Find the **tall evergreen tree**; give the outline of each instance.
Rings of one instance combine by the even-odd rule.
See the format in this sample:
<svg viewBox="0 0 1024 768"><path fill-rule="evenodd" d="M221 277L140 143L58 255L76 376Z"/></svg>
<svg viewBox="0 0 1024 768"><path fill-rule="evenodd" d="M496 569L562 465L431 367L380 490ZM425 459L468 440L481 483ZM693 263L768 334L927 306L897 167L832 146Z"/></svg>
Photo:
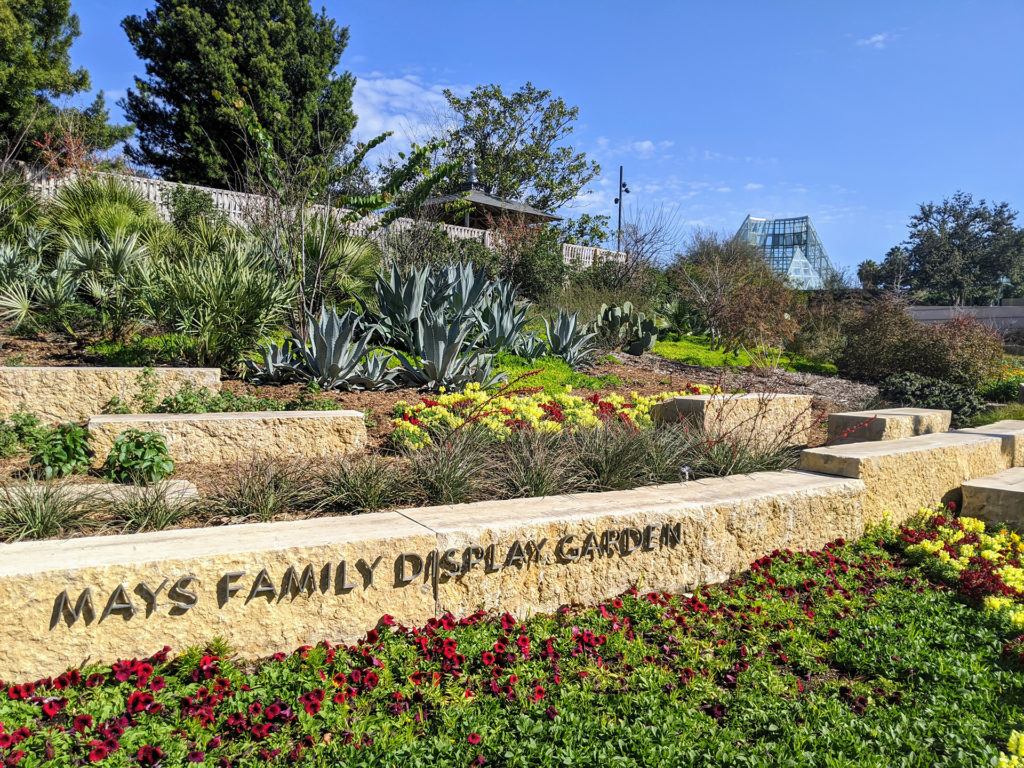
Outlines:
<svg viewBox="0 0 1024 768"><path fill-rule="evenodd" d="M129 155L169 179L206 185L240 187L244 184L247 157L251 157L244 128L239 124L237 102L248 102L274 143L274 151L282 157L313 156L336 151L348 138L357 121L350 105L355 78L349 73L334 73L348 40L348 29L338 27L325 11L315 14L308 0L160 0L143 16L129 16L121 22L137 55L146 63L146 78L137 78L123 103L127 115L138 127L138 146L129 148Z"/></svg>
<svg viewBox="0 0 1024 768"><path fill-rule="evenodd" d="M80 35L79 19L70 10L70 0L0 0L0 159L18 158L36 161L40 155L38 144L45 141L47 135L59 130L72 131L92 148L107 149L131 135L131 126L111 126L102 91L86 109L64 106L54 101L90 90L89 74L84 68L72 69L70 51L73 40Z"/></svg>

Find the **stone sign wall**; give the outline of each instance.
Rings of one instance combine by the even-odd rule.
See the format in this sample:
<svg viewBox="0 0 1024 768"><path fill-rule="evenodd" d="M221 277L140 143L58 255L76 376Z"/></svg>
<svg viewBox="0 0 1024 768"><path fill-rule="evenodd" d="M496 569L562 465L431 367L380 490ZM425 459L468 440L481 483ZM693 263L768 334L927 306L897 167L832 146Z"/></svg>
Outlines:
<svg viewBox="0 0 1024 768"><path fill-rule="evenodd" d="M386 613L409 625L448 611L463 615L479 608L507 610L518 615L550 611L565 603L592 603L630 588L676 591L723 580L774 549L814 549L837 537L855 538L888 508L899 523L922 506L957 497L963 482L1024 464L1024 421L941 434L804 451L802 471L767 472L614 492L502 501L303 521L0 545L0 679L22 681L59 673L68 667L147 655L169 644L176 652L220 637L243 656L261 656L324 640L339 641L360 637Z"/></svg>

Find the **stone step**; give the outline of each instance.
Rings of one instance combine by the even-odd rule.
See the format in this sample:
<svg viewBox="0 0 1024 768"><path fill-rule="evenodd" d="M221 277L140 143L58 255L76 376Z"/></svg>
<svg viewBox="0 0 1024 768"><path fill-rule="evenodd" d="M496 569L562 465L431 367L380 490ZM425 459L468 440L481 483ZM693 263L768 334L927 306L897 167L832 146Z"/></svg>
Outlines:
<svg viewBox="0 0 1024 768"><path fill-rule="evenodd" d="M828 416L828 441L831 445L860 442L894 440L947 431L950 427L951 411L947 410L916 408L907 407L837 413Z"/></svg>
<svg viewBox="0 0 1024 768"><path fill-rule="evenodd" d="M961 429L956 432L985 435L1000 438L1003 451L1009 462L1009 466L1024 466L1024 420L1004 420L981 427Z"/></svg>
<svg viewBox="0 0 1024 768"><path fill-rule="evenodd" d="M968 481L962 484L963 498L962 514L980 519L988 523L1003 523L1016 528L1024 527L1024 467L1014 467L998 473Z"/></svg>
<svg viewBox="0 0 1024 768"><path fill-rule="evenodd" d="M895 440L855 443L803 450L798 466L801 470L861 479L866 484L865 519L869 522L879 522L885 510L891 512L896 523L903 522L923 507L951 501L961 502L961 485L966 481L996 473L1012 466L1012 458L1004 447L1004 441L1015 437L978 431L954 431Z"/></svg>

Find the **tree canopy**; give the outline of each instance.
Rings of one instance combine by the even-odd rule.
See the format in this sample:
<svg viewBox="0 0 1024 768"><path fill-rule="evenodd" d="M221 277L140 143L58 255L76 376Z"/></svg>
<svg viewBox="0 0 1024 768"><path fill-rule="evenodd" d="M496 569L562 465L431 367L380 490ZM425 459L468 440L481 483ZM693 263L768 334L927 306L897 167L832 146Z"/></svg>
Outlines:
<svg viewBox="0 0 1024 768"><path fill-rule="evenodd" d="M55 100L73 96L91 89L89 75L83 67L72 69L70 47L80 33L79 20L70 10L70 0L0 0L0 135L6 146L0 146L0 159L15 157L28 160L38 160L42 153L40 145L54 141L55 132L73 132L91 147L106 150L131 135L132 127L110 125L103 94L99 93L90 106L83 109L58 104Z"/></svg>
<svg viewBox="0 0 1024 768"><path fill-rule="evenodd" d="M1015 227L1016 212L1006 203L988 203L983 199L975 203L972 195L959 191L939 204L932 202L921 204L918 212L911 217L908 236L903 245L890 249L881 265L869 259L859 265L858 274L864 287L879 288L895 292L912 292L920 299L933 303L958 305L986 303L996 298L1006 284L1011 284L1015 293L1024 293L1024 231Z"/></svg>
<svg viewBox="0 0 1024 768"><path fill-rule="evenodd" d="M146 63L146 78L138 78L123 103L127 114L138 126L138 146L127 149L130 157L170 179L205 185L243 187L247 161L252 155L245 129L239 124L237 103L248 103L272 138L277 155L317 157L335 153L346 143L357 121L350 105L355 79L349 72L335 73L350 34L323 11L315 14L308 0L160 0L143 16L129 16L121 22L137 55Z"/></svg>
<svg viewBox="0 0 1024 768"><path fill-rule="evenodd" d="M543 211L554 212L576 197L584 187L600 173L599 165L564 142L572 132L579 113L578 107L567 105L564 100L528 82L512 94L506 94L499 84L479 85L464 98L448 90L443 92L454 117L454 123L435 139L447 142L444 158L461 164L465 178L471 162L475 162L478 181L490 186L494 195L523 201Z"/></svg>

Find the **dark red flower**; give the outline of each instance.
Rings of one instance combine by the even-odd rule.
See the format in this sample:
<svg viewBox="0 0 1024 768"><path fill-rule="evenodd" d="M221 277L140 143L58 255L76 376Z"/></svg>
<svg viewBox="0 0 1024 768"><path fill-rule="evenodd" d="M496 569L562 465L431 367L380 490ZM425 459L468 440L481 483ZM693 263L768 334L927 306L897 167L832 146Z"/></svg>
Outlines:
<svg viewBox="0 0 1024 768"><path fill-rule="evenodd" d="M486 666L491 666L495 661L495 657L493 653L489 652L484 652L482 655L482 663Z"/></svg>
<svg viewBox="0 0 1024 768"><path fill-rule="evenodd" d="M201 763L205 758L205 754L200 751L191 751L187 756L187 761L194 763Z"/></svg>
<svg viewBox="0 0 1024 768"><path fill-rule="evenodd" d="M476 745L480 744L482 739L478 733L473 732L467 736L467 740L469 744Z"/></svg>
<svg viewBox="0 0 1024 768"><path fill-rule="evenodd" d="M103 760L107 756L108 752L104 746L100 745L96 745L91 750L88 756L88 760L93 763L97 763Z"/></svg>
<svg viewBox="0 0 1024 768"><path fill-rule="evenodd" d="M148 744L139 748L136 754L136 761L145 766L153 766L163 758L163 753L160 748Z"/></svg>

